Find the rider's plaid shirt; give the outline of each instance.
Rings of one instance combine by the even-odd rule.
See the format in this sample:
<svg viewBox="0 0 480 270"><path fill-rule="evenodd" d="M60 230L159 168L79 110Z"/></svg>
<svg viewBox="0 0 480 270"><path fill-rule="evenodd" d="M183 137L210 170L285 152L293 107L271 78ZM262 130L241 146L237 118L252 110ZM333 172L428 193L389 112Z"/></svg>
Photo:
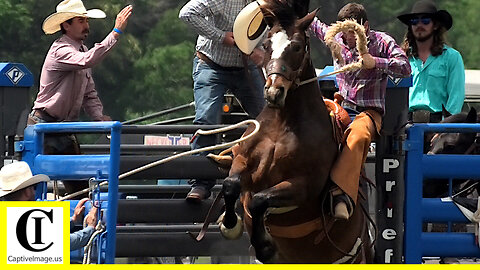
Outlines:
<svg viewBox="0 0 480 270"><path fill-rule="evenodd" d="M253 1L245 0L190 0L181 10L179 16L180 18L194 28L199 35L197 40L196 49L204 54L214 62L224 67L243 67L243 64L240 51L236 46L232 47L223 46L222 42L226 32L232 32L235 19L238 14L246 5Z"/></svg>
<svg viewBox="0 0 480 270"><path fill-rule="evenodd" d="M376 107L385 110L385 94L387 83L387 76L389 75L395 78L409 77L411 73L411 68L407 57L403 50L397 45L394 39L385 33L370 30L367 35L368 51L372 55L376 62L376 68L368 70L362 69L352 72L343 73L337 74L337 82L340 94L348 101L362 107ZM346 65L358 60L359 55L356 48L351 49L343 42L342 33L336 35L336 39L343 49L341 53ZM316 18L309 28L322 42L329 27ZM335 69L340 69L339 63L335 63Z"/></svg>

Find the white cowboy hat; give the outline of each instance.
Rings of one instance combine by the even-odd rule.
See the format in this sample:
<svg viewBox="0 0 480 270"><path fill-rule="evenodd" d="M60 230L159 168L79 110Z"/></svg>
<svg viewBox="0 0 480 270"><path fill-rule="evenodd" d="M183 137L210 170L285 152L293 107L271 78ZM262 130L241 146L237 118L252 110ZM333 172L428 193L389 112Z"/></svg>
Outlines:
<svg viewBox="0 0 480 270"><path fill-rule="evenodd" d="M263 37L267 29L267 26L263 19L263 15L260 9L260 5L262 1L255 1L249 4L243 8L237 16L234 23L233 30L234 39L237 46L242 52L248 55L252 53L253 49L256 47Z"/></svg>
<svg viewBox="0 0 480 270"><path fill-rule="evenodd" d="M56 12L47 17L44 21L42 27L43 31L47 34L51 34L55 33L61 29L60 24L72 18L76 17L101 18L105 18L106 14L100 9L96 9L86 10L81 0L64 0L58 4L56 8Z"/></svg>
<svg viewBox="0 0 480 270"><path fill-rule="evenodd" d="M8 194L22 189L40 182L45 182L50 180L47 175L40 174L33 176L29 166L26 162L22 161L9 164L1 168L0 173L0 198Z"/></svg>

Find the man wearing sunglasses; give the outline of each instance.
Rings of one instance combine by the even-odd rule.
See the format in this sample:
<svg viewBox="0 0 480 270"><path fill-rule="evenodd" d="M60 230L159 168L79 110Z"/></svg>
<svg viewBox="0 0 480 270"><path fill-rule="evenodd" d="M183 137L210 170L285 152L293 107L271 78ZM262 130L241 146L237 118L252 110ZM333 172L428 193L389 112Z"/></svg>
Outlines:
<svg viewBox="0 0 480 270"><path fill-rule="evenodd" d="M407 54L412 69L413 83L409 93L409 104L410 118L415 122L438 122L442 120L442 105L450 113L455 114L461 111L465 95L465 75L463 61L459 52L446 45L445 33L453 26L452 16L446 10L439 10L431 0L421 0L414 3L411 13L398 16L398 19L408 26L407 32L402 47Z"/></svg>

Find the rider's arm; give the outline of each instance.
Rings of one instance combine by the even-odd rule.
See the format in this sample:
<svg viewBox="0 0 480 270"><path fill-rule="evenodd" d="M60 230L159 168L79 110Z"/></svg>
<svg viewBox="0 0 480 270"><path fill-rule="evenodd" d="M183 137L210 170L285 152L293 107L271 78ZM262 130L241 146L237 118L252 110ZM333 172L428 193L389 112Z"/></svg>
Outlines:
<svg viewBox="0 0 480 270"><path fill-rule="evenodd" d="M375 67L381 70L394 77L398 77L403 78L411 76L411 69L408 58L405 53L401 48L395 41L394 39L386 34L377 32L376 34L379 38L378 45L379 43L379 51L383 51L388 57L379 57L372 54L372 55L375 60Z"/></svg>
<svg viewBox="0 0 480 270"><path fill-rule="evenodd" d="M327 25L321 21L320 21L316 16L310 26L310 31L319 39L324 42L325 40L325 36L328 29L328 25Z"/></svg>

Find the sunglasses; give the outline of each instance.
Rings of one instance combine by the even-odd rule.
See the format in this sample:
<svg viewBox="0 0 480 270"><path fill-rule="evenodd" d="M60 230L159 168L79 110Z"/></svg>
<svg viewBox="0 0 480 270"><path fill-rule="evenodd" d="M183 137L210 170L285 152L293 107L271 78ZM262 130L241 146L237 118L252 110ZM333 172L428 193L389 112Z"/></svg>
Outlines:
<svg viewBox="0 0 480 270"><path fill-rule="evenodd" d="M427 25L431 23L432 19L433 18L427 17L423 17L421 18L418 17L410 19L410 24L412 25L416 25L420 22L425 25Z"/></svg>

